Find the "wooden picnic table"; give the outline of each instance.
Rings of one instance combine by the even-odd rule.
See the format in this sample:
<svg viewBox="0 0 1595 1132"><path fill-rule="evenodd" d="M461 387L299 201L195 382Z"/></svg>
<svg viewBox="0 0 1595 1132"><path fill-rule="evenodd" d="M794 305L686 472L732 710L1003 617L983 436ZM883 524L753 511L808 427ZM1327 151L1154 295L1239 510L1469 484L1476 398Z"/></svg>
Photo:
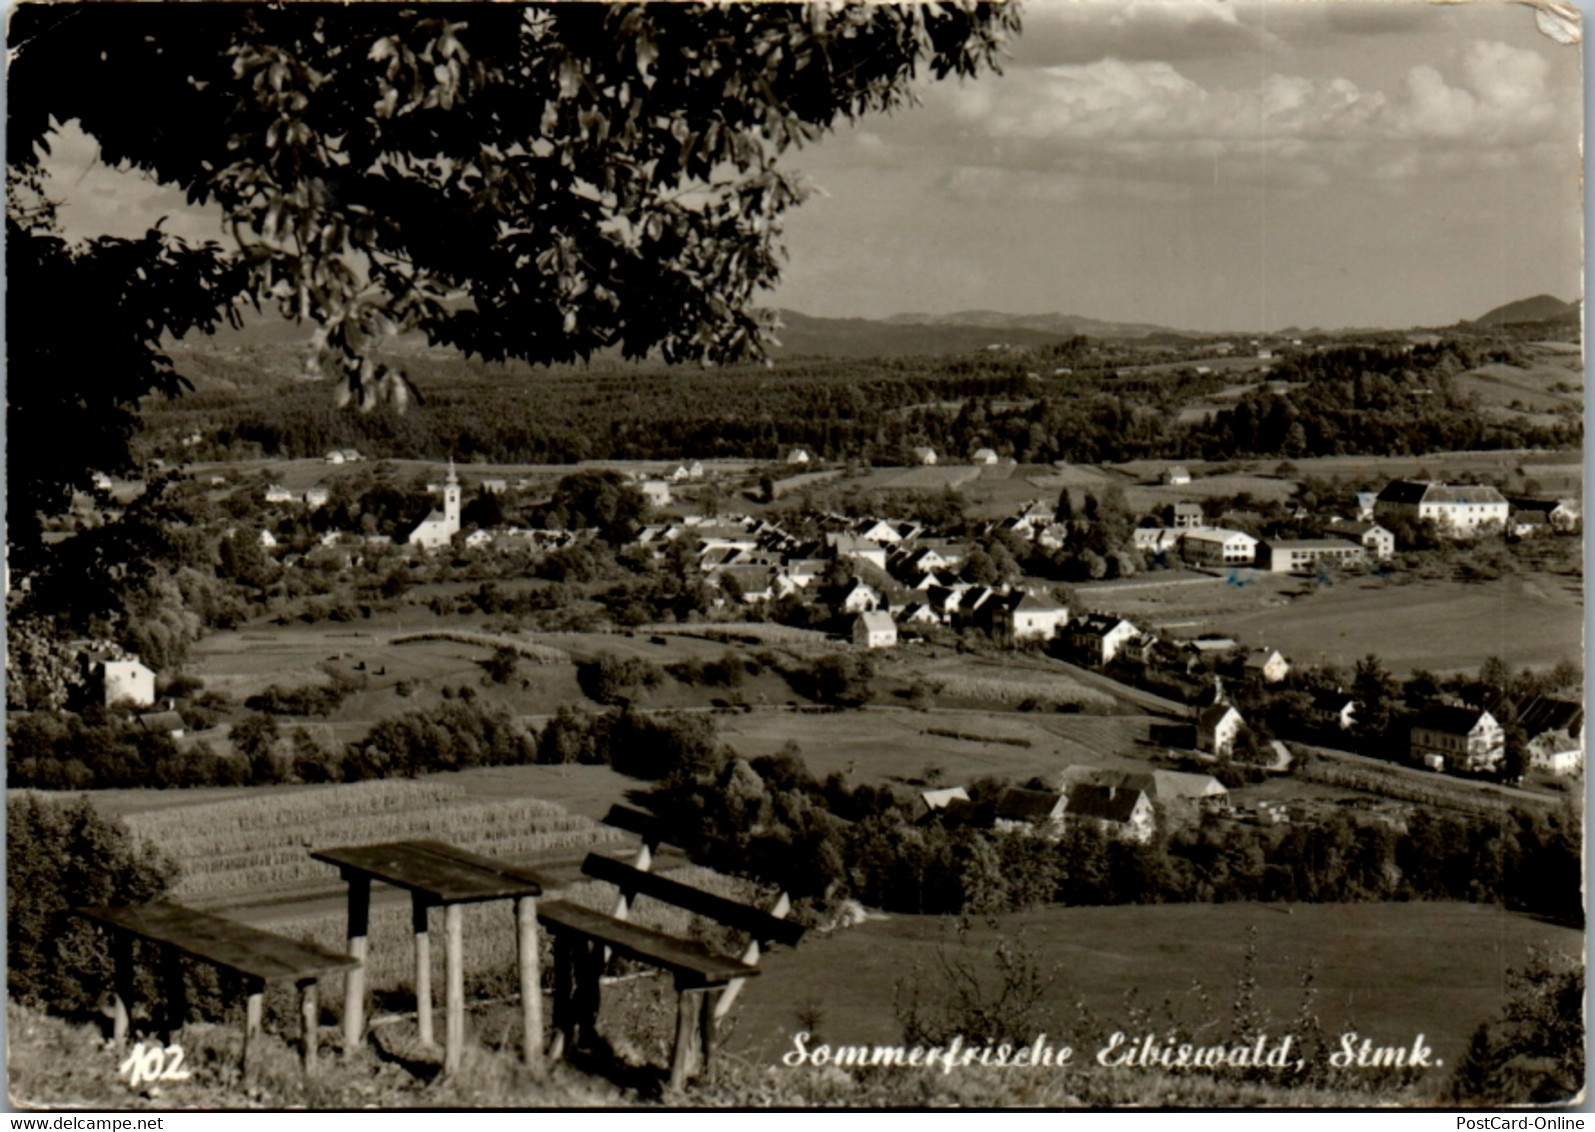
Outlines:
<svg viewBox="0 0 1595 1132"><path fill-rule="evenodd" d="M451 1074L459 1068L464 1042L464 989L462 905L508 899L515 900L526 1066L539 1073L542 1067L542 1000L539 967L536 898L543 893L542 881L535 873L437 841L418 840L317 850L310 856L338 867L348 886L348 954L358 962L347 977L344 1019L346 1052L358 1046L363 1033L366 959L371 883L376 880L411 892L415 950L415 981L420 1039L425 1045L434 1045L431 984L431 960L427 915L432 907L445 908L446 1008L445 1074Z"/></svg>

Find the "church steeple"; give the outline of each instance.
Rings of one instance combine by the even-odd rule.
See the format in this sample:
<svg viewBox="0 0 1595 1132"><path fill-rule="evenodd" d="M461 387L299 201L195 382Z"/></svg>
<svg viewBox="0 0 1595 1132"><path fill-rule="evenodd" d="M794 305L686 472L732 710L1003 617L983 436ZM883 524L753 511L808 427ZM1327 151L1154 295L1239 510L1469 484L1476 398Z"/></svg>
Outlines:
<svg viewBox="0 0 1595 1132"><path fill-rule="evenodd" d="M460 512L461 496L460 487L452 456L449 461L447 478L444 489L444 518L451 535L460 529Z"/></svg>

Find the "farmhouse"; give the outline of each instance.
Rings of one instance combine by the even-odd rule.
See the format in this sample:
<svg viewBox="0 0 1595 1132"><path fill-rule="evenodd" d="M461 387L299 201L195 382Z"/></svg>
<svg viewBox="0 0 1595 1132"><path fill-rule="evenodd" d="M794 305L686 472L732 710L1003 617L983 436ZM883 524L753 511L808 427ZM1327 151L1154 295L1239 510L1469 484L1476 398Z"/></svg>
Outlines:
<svg viewBox="0 0 1595 1132"><path fill-rule="evenodd" d="M1375 504L1374 513L1376 519L1389 516L1411 521L1433 521L1441 532L1453 538L1468 537L1488 528L1505 528L1510 505L1497 489L1488 485L1451 485L1429 481L1393 481L1380 492Z"/></svg>
<svg viewBox="0 0 1595 1132"><path fill-rule="evenodd" d="M837 604L840 611L846 613L860 613L876 609L881 605L881 596L879 592L861 579L853 578L842 590L837 599Z"/></svg>
<svg viewBox="0 0 1595 1132"><path fill-rule="evenodd" d="M1277 649L1260 648L1248 651L1243 663L1242 672L1244 677L1268 684L1278 683L1289 674L1290 666L1287 660Z"/></svg>
<svg viewBox="0 0 1595 1132"><path fill-rule="evenodd" d="M1191 475L1188 469L1182 465L1172 465L1165 470L1161 478L1163 483L1167 485L1188 485L1191 481Z"/></svg>
<svg viewBox="0 0 1595 1132"><path fill-rule="evenodd" d="M1439 769L1459 769L1467 771L1491 770L1504 755L1504 731L1489 711L1452 705L1434 704L1424 709L1412 726L1410 744L1413 761Z"/></svg>
<svg viewBox="0 0 1595 1132"><path fill-rule="evenodd" d="M1205 565L1247 565L1255 560L1258 541L1255 537L1240 531L1221 528L1193 527L1185 531L1180 544L1180 553L1189 563Z"/></svg>
<svg viewBox="0 0 1595 1132"><path fill-rule="evenodd" d="M1102 666L1109 664L1127 642L1139 635L1137 627L1128 620L1107 614L1089 613L1068 627L1070 648L1089 663Z"/></svg>
<svg viewBox="0 0 1595 1132"><path fill-rule="evenodd" d="M811 459L810 454L803 448L799 447L791 450L786 458L786 462L790 465L806 465L810 463Z"/></svg>
<svg viewBox="0 0 1595 1132"><path fill-rule="evenodd" d="M998 457L996 453L992 448L984 447L975 451L972 458L972 463L979 465L994 465L998 463Z"/></svg>
<svg viewBox="0 0 1595 1132"><path fill-rule="evenodd" d="M958 803L968 804L971 800L965 787L960 786L920 792L920 798L927 815L933 815Z"/></svg>
<svg viewBox="0 0 1595 1132"><path fill-rule="evenodd" d="M854 643L865 648L887 648L897 645L897 628L889 613L881 610L858 613L853 625L852 638Z"/></svg>
<svg viewBox="0 0 1595 1132"><path fill-rule="evenodd" d="M1367 564L1367 553L1363 546L1340 539L1297 539L1293 540L1270 540L1262 544L1264 552L1261 564L1272 573L1312 574L1322 565L1340 568Z"/></svg>
<svg viewBox="0 0 1595 1132"><path fill-rule="evenodd" d="M140 728L148 733L165 734L174 739L182 738L186 730L186 722L181 714L173 710L141 714L136 718Z"/></svg>
<svg viewBox="0 0 1595 1132"><path fill-rule="evenodd" d="M639 485L641 492L651 506L656 508L667 506L672 502L669 482L662 479L646 479Z"/></svg>
<svg viewBox="0 0 1595 1132"><path fill-rule="evenodd" d="M1353 521L1334 519L1326 527L1327 534L1358 543L1377 560L1387 560L1394 555L1396 541L1393 532L1375 522Z"/></svg>
<svg viewBox="0 0 1595 1132"><path fill-rule="evenodd" d="M99 701L107 706L124 701L134 706L151 706L155 701L155 672L141 663L138 657L130 656L120 659L108 659L99 652L84 652L80 657L89 685L98 695Z"/></svg>
<svg viewBox="0 0 1595 1132"><path fill-rule="evenodd" d="M1355 701L1350 695L1340 692L1320 691L1314 695L1311 708L1311 717L1319 726L1332 727L1342 730L1349 730L1355 722Z"/></svg>
<svg viewBox="0 0 1595 1132"><path fill-rule="evenodd" d="M334 449L327 452L325 456L325 463L332 465L342 465L345 461L343 451Z"/></svg>
<svg viewBox="0 0 1595 1132"><path fill-rule="evenodd" d="M1510 516L1514 523L1532 516L1540 516L1546 526L1555 531L1567 531L1575 528L1580 517L1575 501L1565 499L1553 500L1520 497L1509 499Z"/></svg>
<svg viewBox="0 0 1595 1132"><path fill-rule="evenodd" d="M460 530L460 487L452 459L450 459L446 481L443 486L443 511L433 510L408 536L408 544L426 550L430 550L447 545Z"/></svg>
<svg viewBox="0 0 1595 1132"><path fill-rule="evenodd" d="M912 450L915 462L922 465L930 466L937 464L937 455L934 449L929 447L916 447Z"/></svg>
<svg viewBox="0 0 1595 1132"><path fill-rule="evenodd" d="M1049 641L1068 620L1068 609L1044 593L1017 591L985 605L992 610L993 627L1015 644L1030 640Z"/></svg>
<svg viewBox="0 0 1595 1132"><path fill-rule="evenodd" d="M1163 770L1135 772L1096 766L1075 765L1065 768L1059 779L1059 789L1066 794L1081 786L1116 787L1145 793L1148 798L1157 803L1171 803L1195 800L1220 802L1228 799L1228 790L1213 775Z"/></svg>
<svg viewBox="0 0 1595 1132"><path fill-rule="evenodd" d="M1067 796L1064 808L1064 820L1092 826L1106 833L1140 843L1149 841L1155 829L1155 812L1152 802L1144 791L1125 787L1083 784L1072 789Z"/></svg>
<svg viewBox="0 0 1595 1132"><path fill-rule="evenodd" d="M1052 791L1040 791L1011 787L1004 790L995 803L994 824L997 829L1036 831L1051 839L1061 836L1066 799L1063 794Z"/></svg>
<svg viewBox="0 0 1595 1132"><path fill-rule="evenodd" d="M881 544L873 540L845 533L831 532L825 536L835 558L852 558L875 566L884 571L887 563L887 551Z"/></svg>
<svg viewBox="0 0 1595 1132"><path fill-rule="evenodd" d="M1584 710L1580 703L1546 697L1536 697L1522 708L1518 721L1528 738L1527 749L1530 767L1558 775L1576 774L1581 768L1583 761L1582 726Z"/></svg>
<svg viewBox="0 0 1595 1132"><path fill-rule="evenodd" d="M1217 703L1201 711L1197 718L1198 748L1220 757L1231 754L1236 738L1244 725L1243 719L1233 706L1223 703Z"/></svg>
<svg viewBox="0 0 1595 1132"><path fill-rule="evenodd" d="M272 484L266 489L264 498L267 503L291 503L295 501L294 493L281 484Z"/></svg>
<svg viewBox="0 0 1595 1132"><path fill-rule="evenodd" d="M323 486L315 486L306 490L303 498L307 508L316 509L324 505L330 500L330 490Z"/></svg>

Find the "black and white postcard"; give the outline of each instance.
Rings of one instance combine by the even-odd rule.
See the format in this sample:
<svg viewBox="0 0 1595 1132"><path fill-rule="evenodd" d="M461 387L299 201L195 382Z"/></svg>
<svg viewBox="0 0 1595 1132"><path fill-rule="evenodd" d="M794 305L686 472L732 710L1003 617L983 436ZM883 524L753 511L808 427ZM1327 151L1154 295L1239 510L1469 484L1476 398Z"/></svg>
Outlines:
<svg viewBox="0 0 1595 1132"><path fill-rule="evenodd" d="M1584 1093L1583 18L1564 4L1226 0L980 4L16 4L6 25L6 665L8 1100L25 1111L636 1108L1523 1109L1536 1129L1572 1129Z"/></svg>

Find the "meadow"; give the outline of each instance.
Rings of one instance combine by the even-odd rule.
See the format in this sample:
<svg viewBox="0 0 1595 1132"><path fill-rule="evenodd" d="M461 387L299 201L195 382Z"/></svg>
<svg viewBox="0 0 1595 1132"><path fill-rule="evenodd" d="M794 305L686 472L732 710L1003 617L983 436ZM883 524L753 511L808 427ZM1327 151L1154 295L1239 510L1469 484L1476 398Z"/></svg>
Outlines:
<svg viewBox="0 0 1595 1132"><path fill-rule="evenodd" d="M1312 963L1317 993L1315 1007L1329 1036L1354 1029L1381 1044L1409 1045L1420 1032L1447 1066L1458 1062L1473 1028L1501 1008L1505 970L1522 964L1531 944L1581 954L1583 933L1489 906L1447 903L1333 905L1218 905L1055 907L1005 916L960 934L950 919L909 916L873 917L864 925L766 956L767 976L748 984L732 1041L754 1063L768 1064L790 1048L794 1030L815 1029L830 1043L900 1042L893 997L902 981L916 982L928 997L946 985L943 957L968 960L988 978L997 939L1019 940L1053 980L1043 995L1040 1027L1058 1044L1077 1032L1087 1061L1112 1030L1132 1030L1140 1007L1160 1021L1165 1000L1190 1024L1218 1017L1213 1033L1225 1033L1248 932L1255 928L1257 1004L1271 1016L1265 1027L1273 1036L1288 1033L1301 1004L1301 969Z"/></svg>

